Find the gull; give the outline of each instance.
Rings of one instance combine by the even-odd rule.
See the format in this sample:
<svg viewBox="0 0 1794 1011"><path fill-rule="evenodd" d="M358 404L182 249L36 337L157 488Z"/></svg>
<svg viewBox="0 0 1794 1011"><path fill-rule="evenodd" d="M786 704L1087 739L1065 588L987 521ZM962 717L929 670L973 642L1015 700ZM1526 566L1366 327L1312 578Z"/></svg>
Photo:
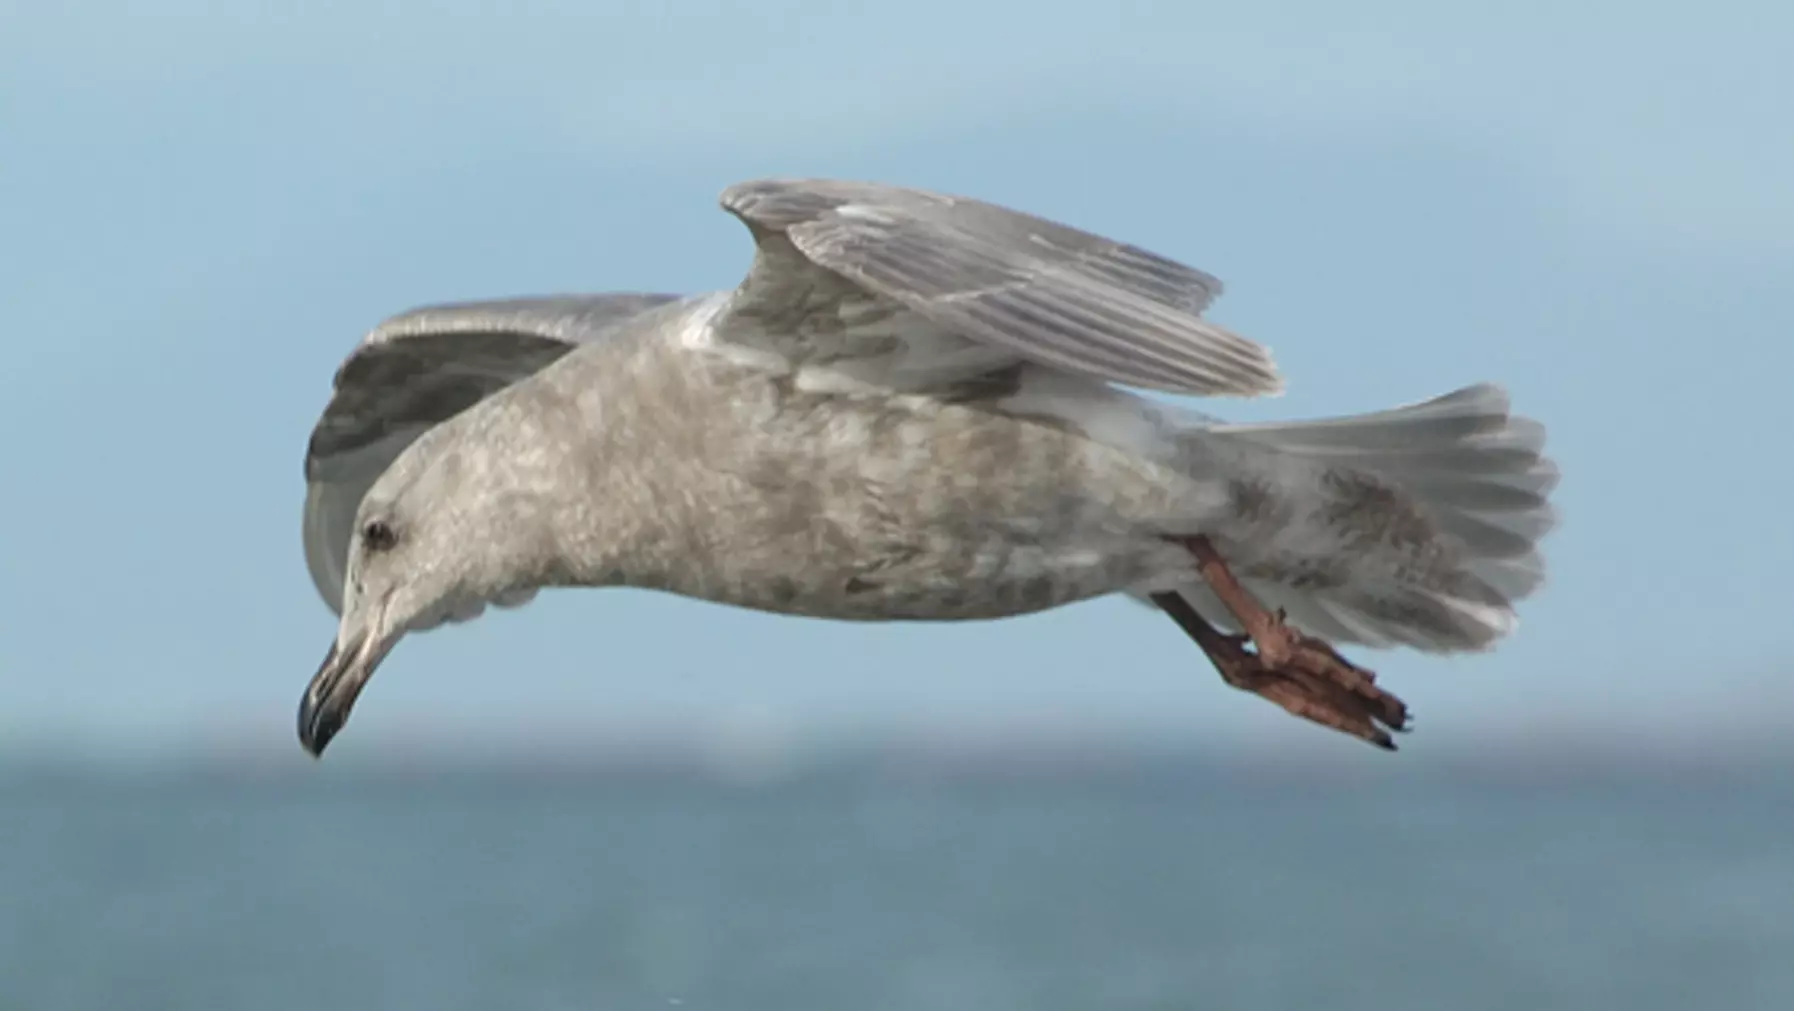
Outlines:
<svg viewBox="0 0 1794 1011"><path fill-rule="evenodd" d="M1267 348L1203 317L1223 287L1215 277L1144 249L975 199L869 182L770 178L732 185L719 201L752 235L753 262L735 289L696 295L622 293L464 302L414 309L379 324L346 358L308 444L303 539L309 570L339 629L298 710L299 741L315 757L338 735L374 670L404 636L525 602L544 587L636 587L769 612L851 621L998 620L1118 593L1161 611L1198 644L1228 684L1387 750L1410 723L1408 706L1336 650L1339 644L1451 654L1489 650L1517 628L1515 604L1541 586L1558 469L1543 453L1544 426L1511 412L1505 390L1488 382L1385 411L1293 422L1231 424L1149 394L1250 397L1281 393L1284 382Z"/></svg>

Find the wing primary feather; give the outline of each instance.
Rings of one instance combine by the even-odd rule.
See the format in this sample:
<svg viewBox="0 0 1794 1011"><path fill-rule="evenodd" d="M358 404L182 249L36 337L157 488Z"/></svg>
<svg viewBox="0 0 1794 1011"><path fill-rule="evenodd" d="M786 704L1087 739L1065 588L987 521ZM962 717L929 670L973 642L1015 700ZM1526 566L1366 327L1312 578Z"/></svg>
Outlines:
<svg viewBox="0 0 1794 1011"><path fill-rule="evenodd" d="M726 339L777 344L781 353L838 362L855 354L854 336L835 336L854 326L842 301L799 302L827 282L804 283L805 262L913 314L904 330L932 356L952 356L955 337L984 345L1051 368L1164 392L1254 396L1281 392L1282 380L1267 348L1199 317L1223 288L1217 278L1152 252L981 201L883 185L848 181L771 179L740 183L723 192L722 205L749 225L761 249L731 311L745 321L791 320L792 333L772 334L748 325L730 334L727 317L717 322ZM819 312L839 317L795 323ZM861 340L869 355L880 343ZM806 340L829 343L809 351Z"/></svg>

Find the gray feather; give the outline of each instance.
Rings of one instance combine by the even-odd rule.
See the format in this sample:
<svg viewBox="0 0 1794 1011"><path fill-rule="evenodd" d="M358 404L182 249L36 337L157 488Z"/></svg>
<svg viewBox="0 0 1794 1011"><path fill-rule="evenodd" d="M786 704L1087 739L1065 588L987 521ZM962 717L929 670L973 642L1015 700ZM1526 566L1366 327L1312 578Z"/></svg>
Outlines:
<svg viewBox="0 0 1794 1011"><path fill-rule="evenodd" d="M730 310L751 326L720 318L715 329L730 340L778 342L796 330L836 336L867 316L885 324L880 336L920 342L937 356L954 341L980 343L1008 354L1010 360L969 358L969 368L986 370L1022 360L1107 381L1170 392L1251 396L1281 391L1281 379L1267 349L1199 317L1222 287L1216 278L1145 250L983 202L876 184L809 180L763 180L730 187L721 204L748 224L760 245L756 262ZM865 343L876 353L888 353L888 341ZM867 302L883 304L883 312L868 311Z"/></svg>
<svg viewBox="0 0 1794 1011"><path fill-rule="evenodd" d="M1545 578L1538 545L1558 520L1549 498L1558 481L1558 467L1543 455L1545 428L1531 419L1511 415L1506 392L1493 384L1479 384L1419 403L1371 413L1310 421L1211 425L1202 431L1378 476L1400 491L1452 545L1462 564L1441 574L1437 585L1358 585L1307 592L1272 586L1263 588L1268 598L1287 609L1296 626L1341 641L1375 646L1406 645L1431 652L1487 647L1512 629L1512 604L1536 591ZM1217 603L1186 592L1193 606L1214 621Z"/></svg>
<svg viewBox="0 0 1794 1011"><path fill-rule="evenodd" d="M650 293L617 293L586 296L558 296L444 304L419 308L394 316L370 331L340 366L333 381L333 392L309 438L304 467L308 486L303 522L305 553L313 582L333 611L340 611L343 579L355 511L364 493L404 448L424 432L565 355L576 346L601 338L614 324L649 309L675 301L679 296Z"/></svg>

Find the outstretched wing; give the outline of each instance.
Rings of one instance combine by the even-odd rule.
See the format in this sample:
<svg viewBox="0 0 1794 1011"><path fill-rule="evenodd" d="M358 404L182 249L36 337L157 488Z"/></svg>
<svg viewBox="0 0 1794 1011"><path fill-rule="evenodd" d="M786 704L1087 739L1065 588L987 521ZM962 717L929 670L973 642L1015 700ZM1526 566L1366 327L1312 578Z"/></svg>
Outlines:
<svg viewBox="0 0 1794 1011"><path fill-rule="evenodd" d="M339 612L354 517L366 491L402 450L424 432L510 384L545 367L579 345L601 337L610 327L636 314L678 299L670 294L624 293L448 304L421 308L390 318L368 334L337 370L332 396L312 431L305 459L306 493L303 526L305 556L315 587L334 612Z"/></svg>
<svg viewBox="0 0 1794 1011"><path fill-rule="evenodd" d="M1148 251L985 202L878 184L819 180L764 180L738 184L723 192L721 205L746 223L758 243L753 267L711 324L712 339L775 352L795 365L826 368L864 381L896 388L926 389L1024 362L1127 385L1175 393L1250 396L1281 391L1281 379L1267 349L1199 316L1222 290L1218 279Z"/></svg>

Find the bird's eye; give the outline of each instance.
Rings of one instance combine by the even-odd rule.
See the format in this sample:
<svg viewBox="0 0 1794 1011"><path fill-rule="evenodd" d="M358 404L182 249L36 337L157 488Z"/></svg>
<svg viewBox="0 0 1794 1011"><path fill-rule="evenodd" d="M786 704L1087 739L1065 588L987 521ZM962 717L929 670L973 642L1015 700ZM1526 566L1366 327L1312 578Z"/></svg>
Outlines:
<svg viewBox="0 0 1794 1011"><path fill-rule="evenodd" d="M388 550L396 544L397 536L391 525L384 520L371 520L362 529L362 539L367 550L379 552Z"/></svg>

